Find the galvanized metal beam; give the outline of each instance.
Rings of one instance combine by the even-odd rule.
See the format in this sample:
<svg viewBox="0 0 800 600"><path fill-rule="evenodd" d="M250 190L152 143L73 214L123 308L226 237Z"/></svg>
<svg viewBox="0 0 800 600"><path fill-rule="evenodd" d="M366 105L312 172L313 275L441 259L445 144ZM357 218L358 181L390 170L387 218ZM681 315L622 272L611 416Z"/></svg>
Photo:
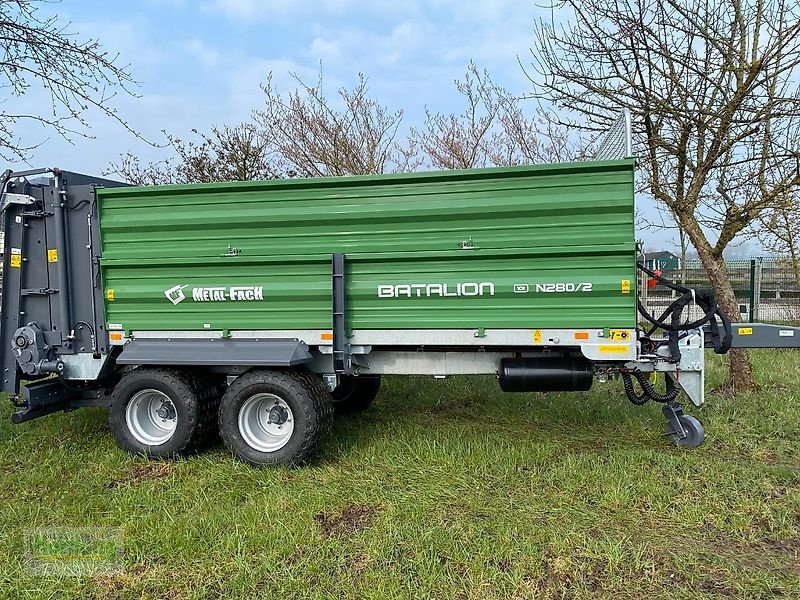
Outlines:
<svg viewBox="0 0 800 600"><path fill-rule="evenodd" d="M306 344L296 339L253 340L199 339L145 339L133 340L126 344L115 363L123 365L248 366L293 366L307 363L313 359Z"/></svg>
<svg viewBox="0 0 800 600"><path fill-rule="evenodd" d="M732 328L732 348L800 348L800 327L759 323L733 323ZM706 347L710 347L708 339L708 328L704 328L706 336Z"/></svg>

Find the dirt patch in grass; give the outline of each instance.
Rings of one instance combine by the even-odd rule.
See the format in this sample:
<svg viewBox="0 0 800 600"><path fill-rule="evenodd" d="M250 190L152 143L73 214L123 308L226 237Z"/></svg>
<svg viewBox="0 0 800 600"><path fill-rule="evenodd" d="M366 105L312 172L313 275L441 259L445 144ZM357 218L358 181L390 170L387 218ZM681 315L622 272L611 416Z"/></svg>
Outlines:
<svg viewBox="0 0 800 600"><path fill-rule="evenodd" d="M729 553L731 557L744 566L748 566L757 569L779 568L800 575L800 562L796 559L800 553L800 538L787 538L775 540L762 540L750 543L744 543L733 540L727 540L725 544L719 542L719 547L723 549L722 553ZM715 538L714 546L718 544Z"/></svg>
<svg viewBox="0 0 800 600"><path fill-rule="evenodd" d="M370 561L367 555L360 552L355 553L345 557L346 569L356 575L360 575L362 573L368 568Z"/></svg>
<svg viewBox="0 0 800 600"><path fill-rule="evenodd" d="M379 511L377 507L365 504L350 504L337 511L321 511L314 516L315 521L326 536L331 537L348 536L368 527L373 523Z"/></svg>
<svg viewBox="0 0 800 600"><path fill-rule="evenodd" d="M509 573L513 570L514 564L512 560L508 558L500 558L495 561L495 565L498 570L504 573Z"/></svg>
<svg viewBox="0 0 800 600"><path fill-rule="evenodd" d="M442 399L441 398L436 401L435 405L430 408L428 412L435 415L442 415L464 409L469 409L476 412L480 407L479 402L472 399L466 398Z"/></svg>
<svg viewBox="0 0 800 600"><path fill-rule="evenodd" d="M680 538L677 548L690 549L701 556L707 555L715 558L723 557L732 564L738 565L743 568L762 571L779 570L788 573L800 575L800 561L797 560L800 555L800 538L789 538L774 540L765 539L751 542L739 540L723 532L718 532L706 539Z"/></svg>
<svg viewBox="0 0 800 600"><path fill-rule="evenodd" d="M563 594L568 590L572 583L572 578L570 572L570 566L568 560L562 557L548 555L543 559L542 570L542 576L537 580L533 579L533 587L535 591L541 594L545 597L552 597Z"/></svg>
<svg viewBox="0 0 800 600"><path fill-rule="evenodd" d="M118 573L109 573L97 575L86 581L84 586L81 590L81 596L94 599L117 597L127 590L134 587L150 575L150 569L143 565L133 565L125 567Z"/></svg>
<svg viewBox="0 0 800 600"><path fill-rule="evenodd" d="M135 463L131 469L120 477L111 481L108 485L109 489L133 485L147 481L159 480L167 477L174 471L175 465L171 463L147 462L149 463Z"/></svg>
<svg viewBox="0 0 800 600"><path fill-rule="evenodd" d="M22 461L19 460L8 463L4 463L0 464L0 474L5 475L14 473L19 471L23 469L25 465Z"/></svg>
<svg viewBox="0 0 800 600"><path fill-rule="evenodd" d="M721 597L725 597L736 598L741 596L740 592L713 577L700 580L697 584L697 588L703 592L718 598Z"/></svg>
<svg viewBox="0 0 800 600"><path fill-rule="evenodd" d="M775 540L770 540L764 541L758 544L758 547L764 548L772 552L779 554L785 553L789 554L800 555L800 538L787 538L789 539ZM800 572L800 566L798 566L798 572Z"/></svg>

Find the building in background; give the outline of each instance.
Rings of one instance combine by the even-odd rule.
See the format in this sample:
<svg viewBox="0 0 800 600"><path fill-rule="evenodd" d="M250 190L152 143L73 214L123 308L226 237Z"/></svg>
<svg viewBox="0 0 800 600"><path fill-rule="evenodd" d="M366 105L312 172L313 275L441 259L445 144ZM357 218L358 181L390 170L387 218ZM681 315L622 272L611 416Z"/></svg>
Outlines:
<svg viewBox="0 0 800 600"><path fill-rule="evenodd" d="M680 269L680 257L668 251L658 251L658 252L645 253L645 266L652 271L661 270L659 271L676 270Z"/></svg>

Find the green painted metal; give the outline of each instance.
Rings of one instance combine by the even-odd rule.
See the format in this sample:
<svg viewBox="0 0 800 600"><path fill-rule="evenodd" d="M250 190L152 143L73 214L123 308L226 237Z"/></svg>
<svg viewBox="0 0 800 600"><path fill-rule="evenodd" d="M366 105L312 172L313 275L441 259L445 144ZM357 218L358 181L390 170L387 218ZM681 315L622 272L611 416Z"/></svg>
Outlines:
<svg viewBox="0 0 800 600"><path fill-rule="evenodd" d="M636 293L633 194L634 160L619 160L487 169L357 177L104 189L98 189L102 246L101 272L107 293L107 320L130 331L147 330L327 329L331 327L331 253L346 253L348 329L532 328L633 328L636 323ZM263 286L263 300L229 300L232 286ZM592 284L592 292L537 291L537 284ZM225 302L193 300L193 288L224 288ZM164 293L178 285L186 299L173 304ZM483 291L482 295L455 295L461 283L464 294ZM630 293L622 292L622 280L630 280ZM380 285L385 295L398 291L402 297L380 297Z"/></svg>

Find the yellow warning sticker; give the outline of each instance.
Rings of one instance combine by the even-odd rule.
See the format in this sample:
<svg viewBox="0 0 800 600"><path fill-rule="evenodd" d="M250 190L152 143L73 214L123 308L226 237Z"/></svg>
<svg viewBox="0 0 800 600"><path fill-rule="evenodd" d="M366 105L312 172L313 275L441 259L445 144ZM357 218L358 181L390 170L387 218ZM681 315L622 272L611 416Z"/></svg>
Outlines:
<svg viewBox="0 0 800 600"><path fill-rule="evenodd" d="M21 254L12 254L10 258L10 266L14 268L20 268L21 266L22 258Z"/></svg>
<svg viewBox="0 0 800 600"><path fill-rule="evenodd" d="M752 335L754 330L750 327L739 327L738 330L738 334L741 335Z"/></svg>
<svg viewBox="0 0 800 600"><path fill-rule="evenodd" d="M111 302L115 300L115 292L113 288L108 288L106 294L106 296L107 300Z"/></svg>
<svg viewBox="0 0 800 600"><path fill-rule="evenodd" d="M626 294L630 294L631 290L631 280L625 279L621 281L621 293Z"/></svg>
<svg viewBox="0 0 800 600"><path fill-rule="evenodd" d="M58 253L57 249L48 249L47 254L48 262L53 263L58 262Z"/></svg>
<svg viewBox="0 0 800 600"><path fill-rule="evenodd" d="M630 330L622 329L609 329L609 339L612 341L621 341L626 342L631 340L632 334Z"/></svg>
<svg viewBox="0 0 800 600"><path fill-rule="evenodd" d="M628 353L628 346L622 345L602 345L597 348L600 353L613 354L624 354Z"/></svg>
<svg viewBox="0 0 800 600"><path fill-rule="evenodd" d="M533 331L533 340L535 344L540 344L542 341L542 331L538 329L534 330Z"/></svg>

